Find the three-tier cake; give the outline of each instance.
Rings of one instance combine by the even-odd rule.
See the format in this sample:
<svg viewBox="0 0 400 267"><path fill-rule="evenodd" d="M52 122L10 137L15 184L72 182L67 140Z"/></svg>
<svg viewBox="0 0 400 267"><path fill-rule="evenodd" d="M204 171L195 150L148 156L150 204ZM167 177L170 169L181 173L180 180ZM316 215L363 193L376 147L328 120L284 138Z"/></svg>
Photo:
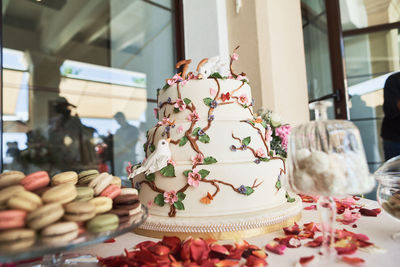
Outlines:
<svg viewBox="0 0 400 267"><path fill-rule="evenodd" d="M263 117L254 115L251 89L244 73L235 74L232 68L232 63L238 56L234 53L231 58L228 75L222 77L223 65L217 58L205 59L199 65L195 73L185 74L190 60L178 62L177 67L184 65L183 71L167 81L166 85L159 91L157 112L159 121L147 134L147 141L144 146L149 164L144 163L133 168L133 185L139 189L140 202L149 204L149 219L136 231L141 234L157 237L165 235L192 236L203 236L221 239L241 238L270 232L291 224L300 217L301 202L297 196L288 193L281 186L281 177L286 173L284 153L271 148L271 141L275 138L284 142L282 134L289 127L285 125L275 124Z"/></svg>

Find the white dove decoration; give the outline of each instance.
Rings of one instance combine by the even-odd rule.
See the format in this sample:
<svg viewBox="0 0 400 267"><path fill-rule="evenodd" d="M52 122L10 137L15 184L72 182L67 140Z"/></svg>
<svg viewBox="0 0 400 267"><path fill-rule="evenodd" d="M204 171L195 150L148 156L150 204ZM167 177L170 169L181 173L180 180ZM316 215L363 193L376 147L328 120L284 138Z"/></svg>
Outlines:
<svg viewBox="0 0 400 267"><path fill-rule="evenodd" d="M162 139L158 141L158 142L155 150L140 167L134 170L133 171L129 176L130 180L131 179L137 175L144 172L147 175L155 172L158 171L168 165L168 161L171 157L171 152L169 146L169 140Z"/></svg>
<svg viewBox="0 0 400 267"><path fill-rule="evenodd" d="M197 73L195 74L201 74L201 76L205 79L209 77L212 74L216 72L220 73L223 76L227 76L228 74L229 69L227 63L222 61L218 56L208 58L205 63L204 63L199 67Z"/></svg>

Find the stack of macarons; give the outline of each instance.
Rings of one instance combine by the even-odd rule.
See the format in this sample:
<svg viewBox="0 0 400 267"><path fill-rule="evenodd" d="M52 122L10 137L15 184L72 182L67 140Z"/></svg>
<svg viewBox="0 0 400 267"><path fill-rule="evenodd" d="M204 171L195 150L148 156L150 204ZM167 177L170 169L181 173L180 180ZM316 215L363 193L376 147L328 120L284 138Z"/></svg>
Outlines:
<svg viewBox="0 0 400 267"><path fill-rule="evenodd" d="M96 170L86 170L79 173L68 171L54 175L51 179L47 172L39 171L26 175L18 171L10 171L0 174L0 251L17 251L27 249L37 242L47 245L53 245L69 243L86 230L90 232L97 233L116 229L119 224L129 221L129 216L140 212L137 190L129 188L121 188L121 179L108 173L100 173Z"/></svg>

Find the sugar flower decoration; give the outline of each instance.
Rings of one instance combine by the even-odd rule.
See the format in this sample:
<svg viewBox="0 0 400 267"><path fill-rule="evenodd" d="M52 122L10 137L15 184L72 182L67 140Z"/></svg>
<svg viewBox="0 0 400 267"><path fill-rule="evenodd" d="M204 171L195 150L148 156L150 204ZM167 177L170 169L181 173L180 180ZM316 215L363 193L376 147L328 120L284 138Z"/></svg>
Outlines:
<svg viewBox="0 0 400 267"><path fill-rule="evenodd" d="M249 80L246 76L238 75L236 78L236 80L242 81L243 80L247 82L249 82Z"/></svg>
<svg viewBox="0 0 400 267"><path fill-rule="evenodd" d="M266 155L263 150L262 148L258 148L256 151L256 156L260 157L261 158L265 158L266 156Z"/></svg>
<svg viewBox="0 0 400 267"><path fill-rule="evenodd" d="M200 118L199 119L199 114L195 111L193 111L187 118L189 121L194 122L198 121Z"/></svg>
<svg viewBox="0 0 400 267"><path fill-rule="evenodd" d="M176 162L172 159L169 159L167 163L172 165L175 166L176 166Z"/></svg>
<svg viewBox="0 0 400 267"><path fill-rule="evenodd" d="M167 203L171 204L171 205L177 201L178 201L178 198L175 191L173 190L165 192L164 191L163 197L164 195L164 202Z"/></svg>
<svg viewBox="0 0 400 267"><path fill-rule="evenodd" d="M158 115L158 108L155 108L153 109L154 115L157 119Z"/></svg>
<svg viewBox="0 0 400 267"><path fill-rule="evenodd" d="M228 92L224 94L221 94L221 100L224 102L230 100L230 93Z"/></svg>
<svg viewBox="0 0 400 267"><path fill-rule="evenodd" d="M197 165L202 164L204 160L204 156L200 153L199 152L196 156L192 157L192 163L193 165Z"/></svg>
<svg viewBox="0 0 400 267"><path fill-rule="evenodd" d="M210 94L211 96L215 96L217 92L216 89L212 88L210 88Z"/></svg>
<svg viewBox="0 0 400 267"><path fill-rule="evenodd" d="M173 123L168 117L164 117L161 122L159 120L158 124L160 125L169 126L167 125L172 125Z"/></svg>
<svg viewBox="0 0 400 267"><path fill-rule="evenodd" d="M247 105L249 101L248 100L247 96L244 94L240 95L238 98L238 102L243 105Z"/></svg>
<svg viewBox="0 0 400 267"><path fill-rule="evenodd" d="M182 77L181 77L177 74L175 74L172 78L167 80L167 84L171 86L171 85L175 84L175 83L183 80Z"/></svg>
<svg viewBox="0 0 400 267"><path fill-rule="evenodd" d="M180 109L178 110L182 111L186 109L186 105L182 99L178 98L176 101L176 104L175 102L174 107Z"/></svg>
<svg viewBox="0 0 400 267"><path fill-rule="evenodd" d="M231 57L232 60L235 61L239 59L239 55L237 53L233 53Z"/></svg>
<svg viewBox="0 0 400 267"><path fill-rule="evenodd" d="M178 128L177 126L177 130L176 130L178 134L182 133L183 131L184 130L182 125L181 124Z"/></svg>
<svg viewBox="0 0 400 267"><path fill-rule="evenodd" d="M199 182L201 179L201 175L199 174L197 169L193 169L193 171L188 174L188 184L196 188L199 186Z"/></svg>
<svg viewBox="0 0 400 267"><path fill-rule="evenodd" d="M291 126L289 125L283 125L275 129L275 134L280 137L280 138L282 142L282 146L285 150L286 152L287 148L289 135L291 130Z"/></svg>
<svg viewBox="0 0 400 267"><path fill-rule="evenodd" d="M128 176L132 173L132 169L133 165L132 166L131 162L129 162L127 168L126 166L126 171L128 175Z"/></svg>

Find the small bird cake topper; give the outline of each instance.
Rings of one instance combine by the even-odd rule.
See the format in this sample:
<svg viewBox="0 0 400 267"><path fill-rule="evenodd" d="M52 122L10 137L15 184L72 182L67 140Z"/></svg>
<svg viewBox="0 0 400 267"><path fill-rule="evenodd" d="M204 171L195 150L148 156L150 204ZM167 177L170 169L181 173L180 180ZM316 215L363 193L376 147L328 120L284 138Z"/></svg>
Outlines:
<svg viewBox="0 0 400 267"><path fill-rule="evenodd" d="M147 175L155 172L160 170L166 166L171 157L171 152L169 146L169 139L162 139L158 141L158 142L155 150L140 167L132 171L132 172L129 176L130 180L131 179L137 175L144 172Z"/></svg>

